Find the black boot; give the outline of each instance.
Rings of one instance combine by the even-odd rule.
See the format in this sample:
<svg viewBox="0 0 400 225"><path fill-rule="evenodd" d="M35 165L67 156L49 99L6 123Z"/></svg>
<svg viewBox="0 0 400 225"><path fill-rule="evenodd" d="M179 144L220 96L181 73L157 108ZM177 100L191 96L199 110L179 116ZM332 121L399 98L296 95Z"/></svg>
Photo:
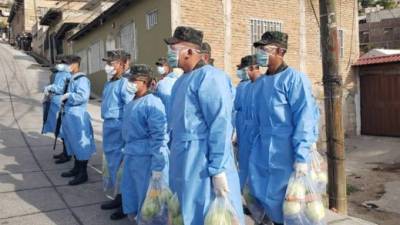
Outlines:
<svg viewBox="0 0 400 225"><path fill-rule="evenodd" d="M127 215L123 213L122 206L120 206L112 215L111 213L110 219L113 220L120 220L126 217Z"/></svg>
<svg viewBox="0 0 400 225"><path fill-rule="evenodd" d="M53 155L53 159L58 159L63 156L64 156L64 152L62 152L59 154Z"/></svg>
<svg viewBox="0 0 400 225"><path fill-rule="evenodd" d="M115 208L121 207L122 203L121 194L117 194L119 195L116 195L115 199L104 203L101 205L101 209L104 210L117 209Z"/></svg>
<svg viewBox="0 0 400 225"><path fill-rule="evenodd" d="M77 185L84 183L88 181L87 166L88 160L80 160L78 164L79 166L79 170L78 174L74 177L75 178L68 183L68 184L72 186Z"/></svg>
<svg viewBox="0 0 400 225"><path fill-rule="evenodd" d="M62 152L59 154L53 155L53 159L58 159L64 155L67 155L66 151L66 147L65 144L64 139L62 139L63 147L63 152Z"/></svg>
<svg viewBox="0 0 400 225"><path fill-rule="evenodd" d="M63 172L61 175L61 177L66 177L64 178L76 176L78 174L79 170L79 161L74 157L75 158L74 162L74 166L72 170L71 168L71 170L67 172Z"/></svg>
<svg viewBox="0 0 400 225"><path fill-rule="evenodd" d="M71 160L71 156L70 156L63 154L60 158L55 161L56 164L62 164L67 162Z"/></svg>
<svg viewBox="0 0 400 225"><path fill-rule="evenodd" d="M56 164L61 164L67 162L71 160L71 156L68 156L68 155L64 141L63 139L63 150L62 155L61 153L58 159L58 160L55 161Z"/></svg>

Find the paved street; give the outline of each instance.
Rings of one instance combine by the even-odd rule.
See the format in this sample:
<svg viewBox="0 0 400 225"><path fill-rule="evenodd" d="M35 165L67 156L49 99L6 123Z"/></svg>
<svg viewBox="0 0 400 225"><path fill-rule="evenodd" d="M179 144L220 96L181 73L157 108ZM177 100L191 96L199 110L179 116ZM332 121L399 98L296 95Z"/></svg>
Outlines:
<svg viewBox="0 0 400 225"><path fill-rule="evenodd" d="M49 72L47 68L42 68L30 57L5 44L0 44L0 224L15 225L23 224L36 225L59 224L65 225L69 224L73 225L129 224L127 219L117 222L111 222L108 218L111 212L100 210L100 203L106 199L102 191L101 173L101 124L99 103L95 100L89 106L97 142L97 153L90 162L89 177L89 182L83 185L71 187L67 185L68 179L60 178L60 173L72 167L71 163L60 165L54 165L52 157L53 153L52 146L54 140L52 136L45 136L40 133L41 129L42 114L41 101L42 95L41 91L48 82L49 78ZM329 213L329 224L342 225L368 225L366 221L358 221ZM62 144L59 144L56 153L60 152ZM247 225L253 224L248 218Z"/></svg>
<svg viewBox="0 0 400 225"><path fill-rule="evenodd" d="M54 165L52 157L53 153L52 146L54 139L50 136L44 136L40 134L42 113L41 104L41 91L48 82L49 78L49 72L47 68L42 68L30 57L4 44L0 44L0 224L33 224L37 225L52 224L97 224L110 224L109 218L110 212L101 211L99 205L105 198L102 191L101 175L99 169L101 169L101 123L98 113L93 113L93 123L96 134L98 152L90 162L89 177L89 183L75 187L71 187L66 184L68 180L60 177L61 172L71 168L72 164ZM99 105L91 104L90 108L91 112L99 112ZM128 220L111 223L113 224L129 224ZM57 154L61 148L61 144L58 144Z"/></svg>

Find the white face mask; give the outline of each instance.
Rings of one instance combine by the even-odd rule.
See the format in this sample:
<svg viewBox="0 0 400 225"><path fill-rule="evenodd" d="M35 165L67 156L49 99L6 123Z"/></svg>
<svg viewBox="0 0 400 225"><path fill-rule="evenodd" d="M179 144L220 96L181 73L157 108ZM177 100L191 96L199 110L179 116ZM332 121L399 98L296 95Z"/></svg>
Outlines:
<svg viewBox="0 0 400 225"><path fill-rule="evenodd" d="M116 71L114 67L107 64L106 64L104 69L107 75L107 80L109 81L116 73Z"/></svg>
<svg viewBox="0 0 400 225"><path fill-rule="evenodd" d="M137 92L137 87L136 83L131 82L127 82L127 84L126 88L129 93L134 94Z"/></svg>
<svg viewBox="0 0 400 225"><path fill-rule="evenodd" d="M67 71L67 67L66 69L67 66L64 64L58 64L55 66L56 70L61 72L62 71Z"/></svg>
<svg viewBox="0 0 400 225"><path fill-rule="evenodd" d="M165 68L164 66L159 66L158 65L157 70L160 75L162 75L166 73Z"/></svg>

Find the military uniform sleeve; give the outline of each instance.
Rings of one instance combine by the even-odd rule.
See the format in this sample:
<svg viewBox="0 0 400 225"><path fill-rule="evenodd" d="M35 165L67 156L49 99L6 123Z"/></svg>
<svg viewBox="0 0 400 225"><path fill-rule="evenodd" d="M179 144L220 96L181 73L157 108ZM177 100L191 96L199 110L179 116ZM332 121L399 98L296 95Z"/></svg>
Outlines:
<svg viewBox="0 0 400 225"><path fill-rule="evenodd" d="M288 96L287 97L290 105L292 116L292 122L294 125L294 131L292 139L292 144L294 148L295 154L295 161L299 163L304 163L309 161L309 153L312 143L315 138L315 134L314 129L316 121L315 118L315 102L312 94L310 81L308 79L304 74L294 73L290 78L289 86L287 92Z"/></svg>

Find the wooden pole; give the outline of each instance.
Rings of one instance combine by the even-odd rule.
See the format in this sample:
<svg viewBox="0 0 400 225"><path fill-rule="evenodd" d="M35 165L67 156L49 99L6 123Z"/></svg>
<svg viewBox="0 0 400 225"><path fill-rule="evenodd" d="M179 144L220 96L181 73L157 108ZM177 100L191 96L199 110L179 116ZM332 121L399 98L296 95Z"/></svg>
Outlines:
<svg viewBox="0 0 400 225"><path fill-rule="evenodd" d="M323 78L325 101L326 131L329 181L328 186L329 204L329 208L334 208L340 213L347 214L346 178L345 170L344 135L342 115L342 78L339 73L339 51L338 34L336 20L335 0L319 0L320 10L320 35L323 63Z"/></svg>

